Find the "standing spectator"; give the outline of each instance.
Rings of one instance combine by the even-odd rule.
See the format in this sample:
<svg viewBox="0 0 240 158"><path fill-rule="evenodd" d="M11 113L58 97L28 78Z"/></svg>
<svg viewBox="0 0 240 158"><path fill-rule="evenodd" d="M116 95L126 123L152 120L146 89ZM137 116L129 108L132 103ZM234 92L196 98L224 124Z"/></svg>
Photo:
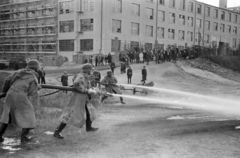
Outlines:
<svg viewBox="0 0 240 158"><path fill-rule="evenodd" d="M105 56L105 64L103 65L107 65L108 63L108 56Z"/></svg>
<svg viewBox="0 0 240 158"><path fill-rule="evenodd" d="M95 56L95 66L98 66L98 56Z"/></svg>
<svg viewBox="0 0 240 158"><path fill-rule="evenodd" d="M41 84L42 72L39 68L37 71L38 75L37 79L38 77L38 84Z"/></svg>
<svg viewBox="0 0 240 158"><path fill-rule="evenodd" d="M157 50L156 49L154 54L155 56L155 63L158 64L159 64L159 54Z"/></svg>
<svg viewBox="0 0 240 158"><path fill-rule="evenodd" d="M108 57L108 64L110 65L112 62L112 57L110 53L109 52L107 59Z"/></svg>
<svg viewBox="0 0 240 158"><path fill-rule="evenodd" d="M41 80L41 84L46 84L45 77L45 72L43 68L41 69L42 73Z"/></svg>
<svg viewBox="0 0 240 158"><path fill-rule="evenodd" d="M128 85L130 83L131 85L131 80L133 72L132 71L131 67L129 66L128 70L127 71Z"/></svg>
<svg viewBox="0 0 240 158"><path fill-rule="evenodd" d="M113 61L110 65L110 66L112 73L113 74L114 74L114 70L116 67L115 63Z"/></svg>
<svg viewBox="0 0 240 158"><path fill-rule="evenodd" d="M147 65L149 65L149 61L151 57L151 55L149 51L147 51L146 54L146 59Z"/></svg>
<svg viewBox="0 0 240 158"><path fill-rule="evenodd" d="M139 54L139 61L140 63L144 63L143 54L141 51Z"/></svg>
<svg viewBox="0 0 240 158"><path fill-rule="evenodd" d="M61 77L61 82L63 86L68 86L68 76L66 71L64 71L64 73ZM62 91L66 93L68 92L66 91Z"/></svg>
<svg viewBox="0 0 240 158"><path fill-rule="evenodd" d="M94 65L92 64L93 62L93 56L91 55L89 60L91 65Z"/></svg>
<svg viewBox="0 0 240 158"><path fill-rule="evenodd" d="M147 69L146 71L145 66L143 66L142 73L142 81L144 81L144 83L147 79Z"/></svg>
<svg viewBox="0 0 240 158"><path fill-rule="evenodd" d="M136 63L139 63L140 57L139 56L139 52L134 53L136 54Z"/></svg>
<svg viewBox="0 0 240 158"><path fill-rule="evenodd" d="M100 62L102 67L104 65L104 61L103 63L104 59L104 57L105 56L101 55L101 61Z"/></svg>

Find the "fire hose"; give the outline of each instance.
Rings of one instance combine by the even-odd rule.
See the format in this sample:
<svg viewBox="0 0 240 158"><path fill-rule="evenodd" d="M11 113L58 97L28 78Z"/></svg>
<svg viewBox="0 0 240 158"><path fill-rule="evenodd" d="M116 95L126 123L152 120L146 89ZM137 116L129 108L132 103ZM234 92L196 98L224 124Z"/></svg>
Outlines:
<svg viewBox="0 0 240 158"><path fill-rule="evenodd" d="M76 88L63 86L49 85L44 84L40 86L42 87L40 88L47 89L55 89L60 90L69 91L85 94L89 94L86 92L80 92L75 89ZM98 90L94 90L97 91L95 92L101 95L108 96L112 96L112 94L105 91ZM0 95L0 99L5 97L6 95L6 93L1 93ZM54 91L56 92L52 92L51 94L57 93L59 91ZM51 95L49 94L51 93L47 94L47 95Z"/></svg>

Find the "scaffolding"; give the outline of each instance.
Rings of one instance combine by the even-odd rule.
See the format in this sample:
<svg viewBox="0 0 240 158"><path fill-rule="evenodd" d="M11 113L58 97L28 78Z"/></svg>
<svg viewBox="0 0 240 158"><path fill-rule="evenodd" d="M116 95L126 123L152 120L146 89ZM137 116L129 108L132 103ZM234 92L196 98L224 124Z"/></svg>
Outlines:
<svg viewBox="0 0 240 158"><path fill-rule="evenodd" d="M11 54L18 53L18 55L26 54L25 55L26 58L43 54L56 54L57 52L56 48L57 42L57 11L58 13L57 4L58 0L2 0L0 3L0 52L6 54Z"/></svg>

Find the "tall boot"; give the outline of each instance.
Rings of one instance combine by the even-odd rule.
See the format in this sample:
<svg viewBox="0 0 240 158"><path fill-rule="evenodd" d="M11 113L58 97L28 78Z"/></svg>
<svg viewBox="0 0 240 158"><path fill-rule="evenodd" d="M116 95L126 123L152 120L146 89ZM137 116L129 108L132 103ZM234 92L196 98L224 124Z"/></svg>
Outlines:
<svg viewBox="0 0 240 158"><path fill-rule="evenodd" d="M124 100L123 102L123 97L120 97L120 100L122 104L125 104Z"/></svg>
<svg viewBox="0 0 240 158"><path fill-rule="evenodd" d="M6 124L2 123L0 129L0 143L4 141L3 135L5 132L8 126L8 124Z"/></svg>
<svg viewBox="0 0 240 158"><path fill-rule="evenodd" d="M86 131L89 132L97 131L99 128L96 128L92 127L92 122L90 118L90 114L88 110L87 105L85 105L86 115Z"/></svg>
<svg viewBox="0 0 240 158"><path fill-rule="evenodd" d="M62 131L66 126L66 124L65 123L61 123L56 129L53 135L54 137L59 139L63 139L64 137L60 134Z"/></svg>
<svg viewBox="0 0 240 158"><path fill-rule="evenodd" d="M30 130L32 129L30 128L24 128L22 129L21 138L21 143L25 143L30 141L33 139L31 138L26 136L28 135Z"/></svg>

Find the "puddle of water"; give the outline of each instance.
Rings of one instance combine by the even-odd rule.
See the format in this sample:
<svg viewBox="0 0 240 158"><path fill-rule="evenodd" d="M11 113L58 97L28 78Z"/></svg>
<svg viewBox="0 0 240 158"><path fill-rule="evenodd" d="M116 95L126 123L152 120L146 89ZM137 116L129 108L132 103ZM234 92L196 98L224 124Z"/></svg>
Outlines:
<svg viewBox="0 0 240 158"><path fill-rule="evenodd" d="M43 133L45 133L45 134L49 135L53 135L54 133L55 132L47 131Z"/></svg>

